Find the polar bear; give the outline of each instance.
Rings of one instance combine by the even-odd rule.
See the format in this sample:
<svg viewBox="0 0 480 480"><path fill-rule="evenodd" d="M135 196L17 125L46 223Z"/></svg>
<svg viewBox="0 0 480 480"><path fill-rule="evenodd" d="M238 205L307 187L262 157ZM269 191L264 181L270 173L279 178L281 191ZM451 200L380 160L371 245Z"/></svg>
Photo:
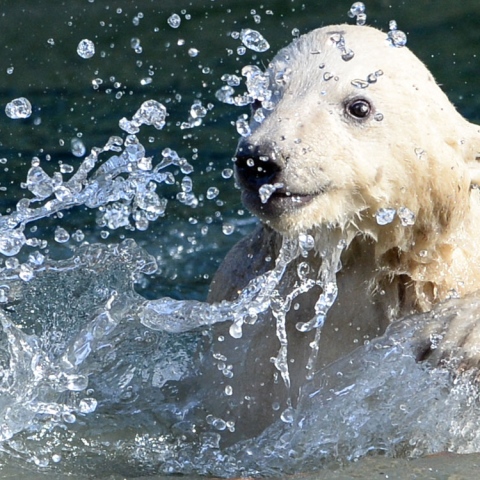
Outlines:
<svg viewBox="0 0 480 480"><path fill-rule="evenodd" d="M422 62L406 47L398 48L387 34L368 26L338 25L317 29L299 38L278 53L268 67L253 104L250 134L241 138L235 157L235 173L244 205L262 221L255 231L234 246L212 280L208 302L232 301L251 279L271 269L283 239L309 231L316 243L306 259L302 257L290 264L279 288L286 295L298 282L298 263L307 261L312 270L319 269L325 242L343 240L346 245L341 256L342 267L337 274L338 294L321 332L315 366L308 365L314 332L299 332L295 324L310 319L321 290L317 287L300 296L287 314L288 360L291 382L288 395L281 393L282 383L271 360L278 349L274 319L268 313L250 329L245 329L246 339L234 340L218 326L218 351L232 363L241 362L243 394L235 400L237 408L258 410L255 425L241 427L247 437L275 418L275 412L291 405L309 370L321 368L369 340L381 335L391 321L412 313L429 311L438 303L453 297L464 297L480 288L480 250L477 245L480 234L480 128L462 119ZM272 408L259 407L261 395L271 400ZM463 327L458 339L453 332L450 337L461 341L467 335ZM269 188L270 196L262 197L261 189ZM419 357L428 357L428 345ZM423 343L429 345L427 331Z"/></svg>

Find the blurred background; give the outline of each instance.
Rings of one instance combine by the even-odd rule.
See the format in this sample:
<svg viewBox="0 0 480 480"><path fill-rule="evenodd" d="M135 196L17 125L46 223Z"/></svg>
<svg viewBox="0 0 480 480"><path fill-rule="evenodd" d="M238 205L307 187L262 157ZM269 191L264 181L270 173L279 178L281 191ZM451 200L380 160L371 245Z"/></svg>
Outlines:
<svg viewBox="0 0 480 480"><path fill-rule="evenodd" d="M30 194L22 186L33 156L39 157L45 170L53 173L62 163L77 168L82 159L82 148L102 147L112 135L126 136L117 124L122 117L131 118L142 102L149 99L158 100L166 106L169 114L167 124L162 132L145 126L138 136L150 155L158 160L161 151L169 146L194 164L193 189L201 203L194 209L174 201L183 175L175 171L177 184L161 193L170 201L165 216L143 233L124 228L109 231L97 225L97 212L80 208L38 223L26 233L49 239L47 253L56 258L68 256L78 240L60 244L51 241L54 230L59 224L71 234L80 230L88 242L115 242L131 236L157 258L160 267L157 276L142 286L146 296L168 295L177 298L204 298L212 275L227 250L254 225L255 220L243 209L232 178L224 171L231 168L238 135L232 122L248 109L225 105L215 99L215 93L224 83L220 78L225 74L240 74L242 66L250 64L265 66L278 50L300 34L331 23L355 23L346 15L353 2L341 0L203 0L72 0L66 1L0 0L0 214L9 213L19 199ZM395 18L399 29L407 33L409 46L428 66L459 111L472 121L480 121L480 97L477 93L480 49L480 5L478 0L407 0L403 1L371 0L366 3L367 23L388 32L388 22ZM270 49L262 54L247 50L244 55L237 52L241 42L230 35L243 28L257 29L270 43ZM26 97L32 103L32 115L26 119L10 119L4 113L5 104L18 97ZM210 110L199 127L182 129L194 100L198 100ZM90 39L95 45L95 55L85 60L76 51L81 39ZM180 24L174 29L167 21L172 14L180 16ZM206 193L212 186L219 192L208 199Z"/></svg>

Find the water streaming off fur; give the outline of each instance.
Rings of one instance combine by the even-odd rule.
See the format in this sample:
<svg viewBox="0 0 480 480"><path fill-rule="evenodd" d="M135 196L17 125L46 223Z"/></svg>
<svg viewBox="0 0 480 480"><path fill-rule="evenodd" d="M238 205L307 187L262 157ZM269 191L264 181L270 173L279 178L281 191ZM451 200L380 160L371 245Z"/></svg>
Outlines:
<svg viewBox="0 0 480 480"><path fill-rule="evenodd" d="M130 239L110 244L82 244L83 232L69 233L58 223L50 243L78 243L67 260L51 260L45 252L47 241L30 235L39 221L81 207L95 211L102 233L123 227L139 231L162 227L164 213L175 205L195 209L201 203L195 191L195 170L192 163L168 145L150 155L139 134L163 129L169 109L154 98L140 104L130 117L118 118L119 133L100 147L93 148L75 169L64 164L49 174L39 158L33 158L23 186L27 194L0 217L0 253L6 258L0 273L0 454L4 462L37 467L39 472L140 476L158 473L176 473L232 476L297 472L355 460L372 452L410 456L443 451L469 452L479 449L477 393L467 377L453 377L445 370L430 369L417 363L411 344L416 332L430 323L448 319L463 307L465 316L479 307L472 301L451 301L451 305L392 326L385 336L359 348L349 356L321 370L315 369L322 326L337 295L336 273L341 269L341 255L351 239L331 229L330 249L315 251L321 241L312 231L284 241L273 269L251 281L235 301L210 305L202 301L144 297L136 290L159 269L156 259ZM241 366L215 349L220 341L215 328L224 323L241 356L251 355L249 344L266 313L274 316L273 336L276 354L272 361L287 392L291 383L288 358L296 358L289 348L285 317L299 295L315 287L321 289L313 318L306 318L296 326L303 334L314 331L307 367L308 373L298 399L287 393L284 407L264 397L264 409L277 411L276 419L255 439L240 440L236 435L242 424L254 424L258 419L240 410L227 417L225 406L242 400ZM221 76L226 84L217 91L216 99L234 106L246 106L258 99L263 106L255 112L255 121L262 122L262 112L273 108L268 78L259 67L248 65L241 70L247 93L235 94L241 78L233 74ZM179 125L179 133L200 126L211 107L196 100L189 107L189 120ZM257 30L245 29L237 34L243 46L259 53L269 50L267 41ZM20 97L9 106L8 117L15 119L31 115L29 102ZM288 266L296 265L296 287L285 295L279 288ZM89 40L80 41L77 54L86 61L95 55L95 45ZM401 212L387 208L377 214L377 221L386 223ZM357 1L349 11L359 24L364 20L364 7ZM345 61L352 60L350 48L339 37L335 40ZM319 270L314 272L306 259L312 252L323 258ZM235 124L241 135L249 135L249 124L243 114ZM273 184L259 192L265 202L282 184ZM173 29L181 28L182 18L174 13L165 21ZM276 72L276 86L289 82L289 70ZM71 148L82 158L86 145L77 138ZM217 198L218 188L213 184L205 193L208 200ZM167 201L166 188L177 188L174 199ZM391 40L394 45L401 33L391 26ZM232 178L232 170L224 167L222 178ZM233 226L225 223L223 231L231 234ZM138 52L141 45L135 40L131 46ZM415 221L403 211L405 222ZM182 173L177 186L175 171Z"/></svg>

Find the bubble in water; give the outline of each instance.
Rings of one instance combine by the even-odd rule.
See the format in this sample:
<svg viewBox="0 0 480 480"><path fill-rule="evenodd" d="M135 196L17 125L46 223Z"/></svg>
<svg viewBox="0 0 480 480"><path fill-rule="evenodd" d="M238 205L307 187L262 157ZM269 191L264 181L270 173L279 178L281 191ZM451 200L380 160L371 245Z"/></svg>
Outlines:
<svg viewBox="0 0 480 480"><path fill-rule="evenodd" d="M194 57L198 56L199 52L199 50L195 48L191 48L188 50L188 54L190 57Z"/></svg>
<svg viewBox="0 0 480 480"><path fill-rule="evenodd" d="M378 225L385 225L389 224L393 221L396 214L396 210L393 208L380 208L375 214L376 220Z"/></svg>
<svg viewBox="0 0 480 480"><path fill-rule="evenodd" d="M391 45L395 47L400 48L406 45L407 41L407 35L402 31L397 29L397 24L395 20L391 20L389 23L389 31L386 38L390 41Z"/></svg>
<svg viewBox="0 0 480 480"><path fill-rule="evenodd" d="M95 53L95 46L93 42L88 39L84 39L79 42L79 43L77 47L77 54L81 57L85 59L88 59L93 57Z"/></svg>
<svg viewBox="0 0 480 480"><path fill-rule="evenodd" d="M269 43L265 39L259 32L251 29L242 29L240 33L240 38L244 46L256 52L263 52L267 51L270 47Z"/></svg>
<svg viewBox="0 0 480 480"><path fill-rule="evenodd" d="M172 14L167 20L168 25L173 28L177 28L180 26L181 22L181 17L177 14Z"/></svg>
<svg viewBox="0 0 480 480"><path fill-rule="evenodd" d="M32 108L31 104L27 98L20 97L13 100L6 105L5 112L8 117L14 119L22 119L30 117L32 112Z"/></svg>

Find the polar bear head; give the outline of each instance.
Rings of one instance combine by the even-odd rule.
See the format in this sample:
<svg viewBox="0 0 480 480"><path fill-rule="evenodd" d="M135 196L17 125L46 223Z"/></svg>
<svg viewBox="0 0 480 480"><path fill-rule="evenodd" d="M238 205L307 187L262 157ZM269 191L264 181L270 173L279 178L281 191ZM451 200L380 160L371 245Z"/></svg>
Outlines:
<svg viewBox="0 0 480 480"><path fill-rule="evenodd" d="M380 254L394 248L407 251L414 245L418 254L431 246L432 239L444 238L461 228L471 208L472 185L477 182L480 151L479 127L462 119L421 61L405 47L395 47L385 32L366 26L338 25L315 30L299 38L278 53L264 74L254 67L247 74L247 85L255 98L249 135L241 138L236 155L236 179L241 188L244 205L265 223L284 235L326 226L338 226L370 237L379 243Z"/></svg>

